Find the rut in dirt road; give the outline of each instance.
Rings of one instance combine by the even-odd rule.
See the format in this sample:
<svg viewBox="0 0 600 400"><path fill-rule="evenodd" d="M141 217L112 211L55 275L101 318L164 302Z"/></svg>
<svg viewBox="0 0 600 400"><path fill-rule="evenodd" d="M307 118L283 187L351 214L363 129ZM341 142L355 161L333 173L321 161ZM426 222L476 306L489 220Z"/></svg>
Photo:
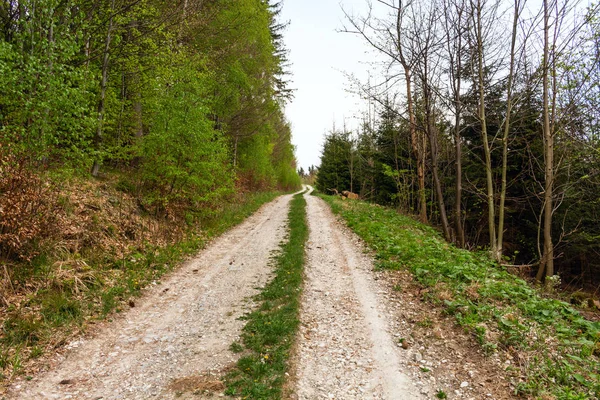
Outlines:
<svg viewBox="0 0 600 400"><path fill-rule="evenodd" d="M408 376L402 372L407 362L392 339L384 313L381 308L380 289L372 277L372 260L363 253L356 237L334 217L328 206L321 199L307 195L307 211L310 234L307 250L306 278L302 302L301 327L298 339L296 362L296 385L295 396L299 399L404 399L408 400L424 398Z"/></svg>
<svg viewBox="0 0 600 400"><path fill-rule="evenodd" d="M137 306L97 331L93 339L82 339L69 345L65 357L57 356L50 370L37 376L30 382L19 380L10 388L7 399L164 399L182 398L175 392L184 392L184 397L200 398L186 392L186 384L195 385L213 375L213 389L219 389L221 372L233 364L236 357L228 348L239 337L244 322L237 319L253 308L248 299L269 280L272 272L269 261L271 254L285 237L287 216L291 195L285 195L266 205L240 225L214 241L194 259L188 262L161 283L150 289L138 302Z"/></svg>

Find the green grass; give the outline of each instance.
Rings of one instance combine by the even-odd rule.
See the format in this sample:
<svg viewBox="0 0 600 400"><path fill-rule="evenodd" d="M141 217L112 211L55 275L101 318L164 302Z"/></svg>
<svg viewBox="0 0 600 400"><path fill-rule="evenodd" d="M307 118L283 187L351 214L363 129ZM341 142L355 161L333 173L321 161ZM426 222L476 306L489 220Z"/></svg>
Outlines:
<svg viewBox="0 0 600 400"><path fill-rule="evenodd" d="M231 347L235 351L243 350L245 354L238 362L236 367L226 378L227 390L226 394L251 399L281 399L290 350L299 324L298 315L303 274L305 243L308 237L308 230L306 222L305 200L300 193L292 198L289 214L289 239L281 247L280 253L275 257L276 275L256 298L261 304L259 309L247 315L247 322L242 333L242 345L236 343Z"/></svg>
<svg viewBox="0 0 600 400"><path fill-rule="evenodd" d="M421 285L430 288L427 301L435 303L475 337L482 347L490 354L500 351L513 357L513 361L506 369L516 388L516 394L529 397L553 396L557 399L596 399L600 397L600 324L585 319L567 303L546 297L526 282L495 264L485 252L470 252L446 243L435 229L392 210L362 202L342 202L330 196L322 196L375 253L377 268L409 270ZM437 294L442 292L447 299L450 292L450 299L442 301Z"/></svg>
<svg viewBox="0 0 600 400"><path fill-rule="evenodd" d="M139 296L143 288L177 266L186 257L195 253L205 245L210 238L217 236L242 221L263 205L282 193L276 192L247 194L243 201L225 205L209 219L200 220L199 234L190 233L184 241L162 247L147 245L143 248L133 249L131 253L122 259L118 259L112 254L83 253L74 258L72 265L80 271L71 274L65 265L58 272L48 256L42 253L17 273L14 277L22 283L38 280L52 283L33 293L21 305L7 308L7 317L0 328L0 383L7 378L20 372L24 361L40 357L48 347L61 343L74 332L85 330L86 322L105 318L128 307L127 302L133 297Z"/></svg>

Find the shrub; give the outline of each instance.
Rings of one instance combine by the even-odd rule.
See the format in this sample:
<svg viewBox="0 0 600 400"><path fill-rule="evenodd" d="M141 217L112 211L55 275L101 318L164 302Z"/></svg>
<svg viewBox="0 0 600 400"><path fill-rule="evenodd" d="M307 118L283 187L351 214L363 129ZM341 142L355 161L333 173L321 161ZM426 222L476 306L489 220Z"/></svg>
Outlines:
<svg viewBox="0 0 600 400"><path fill-rule="evenodd" d="M30 260L35 254L33 244L41 238L49 235L54 219L56 208L56 202L49 183L43 181L39 175L34 172L27 157L13 154L9 146L0 145L0 257L6 259L23 259Z"/></svg>

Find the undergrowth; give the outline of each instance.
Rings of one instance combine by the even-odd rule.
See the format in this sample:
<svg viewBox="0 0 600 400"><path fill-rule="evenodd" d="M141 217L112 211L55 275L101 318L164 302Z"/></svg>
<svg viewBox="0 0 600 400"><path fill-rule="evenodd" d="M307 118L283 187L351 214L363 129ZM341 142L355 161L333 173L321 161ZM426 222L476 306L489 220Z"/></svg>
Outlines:
<svg viewBox="0 0 600 400"><path fill-rule="evenodd" d="M600 395L600 324L585 319L567 303L547 297L523 280L495 264L485 252L472 252L460 249L445 242L436 230L392 210L362 202L344 202L329 196L322 196L375 253L377 269L408 269L427 290L426 299L444 308L446 313L454 316L457 322L473 335L489 355L501 352L511 359L510 364L505 364L506 371L513 381L516 394L529 398L560 399L598 399Z"/></svg>
<svg viewBox="0 0 600 400"><path fill-rule="evenodd" d="M276 277L255 297L261 304L260 308L244 317L247 321L241 337L241 343L233 343L231 349L236 352L244 352L235 369L226 377L227 389L226 394L237 396L246 399L281 399L290 351L299 322L298 317L303 274L305 243L308 237L308 228L306 222L305 200L301 194L296 194L292 200L289 213L289 240L281 245L281 252L275 257Z"/></svg>
<svg viewBox="0 0 600 400"><path fill-rule="evenodd" d="M225 203L208 217L198 220L184 228L188 231L175 239L149 242L144 239L150 235L132 226L132 240L128 241L104 220L110 212L121 212L122 204L109 208L106 201L99 206L90 203L93 199L87 198L81 202L82 214L91 225L98 225L98 231L89 232L90 225L82 227L85 232L77 233L78 240L71 240L78 245L60 244L44 248L30 261L8 266L0 264L0 276L2 283L0 298L4 303L0 309L0 384L5 384L16 374L27 372L27 364L51 350L60 346L87 329L94 321L107 318L126 307L135 307L135 297L140 295L143 288L177 266L185 257L195 253L214 237L242 221L265 203L270 201L281 193L263 192L243 196L230 203ZM86 245L86 241L81 239L83 234L90 236L101 234L117 243L130 243L118 249L111 246L98 246L97 241ZM76 208L69 199L65 199L65 205Z"/></svg>

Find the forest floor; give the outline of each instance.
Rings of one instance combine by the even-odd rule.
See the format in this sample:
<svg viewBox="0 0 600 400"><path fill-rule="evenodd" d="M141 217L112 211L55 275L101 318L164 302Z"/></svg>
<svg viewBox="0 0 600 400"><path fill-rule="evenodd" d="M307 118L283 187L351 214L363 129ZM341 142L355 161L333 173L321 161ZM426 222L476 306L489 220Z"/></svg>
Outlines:
<svg viewBox="0 0 600 400"><path fill-rule="evenodd" d="M373 259L357 237L334 216L323 200L306 194L308 222L310 234L306 249L307 261L300 319L301 325L293 352L286 392L292 399L510 399L511 388L503 373L506 360L484 356L479 345L448 317L421 300L420 289L407 272L373 271ZM230 345L240 337L244 323L240 318L257 306L251 297L272 277L272 255L286 235L286 219L291 195L285 195L264 206L244 222L212 242L194 258L160 281L150 286L134 306L94 329L43 360L45 368L35 376L17 378L5 394L5 399L152 399L225 397L222 378L234 365L239 356L230 350Z"/></svg>

